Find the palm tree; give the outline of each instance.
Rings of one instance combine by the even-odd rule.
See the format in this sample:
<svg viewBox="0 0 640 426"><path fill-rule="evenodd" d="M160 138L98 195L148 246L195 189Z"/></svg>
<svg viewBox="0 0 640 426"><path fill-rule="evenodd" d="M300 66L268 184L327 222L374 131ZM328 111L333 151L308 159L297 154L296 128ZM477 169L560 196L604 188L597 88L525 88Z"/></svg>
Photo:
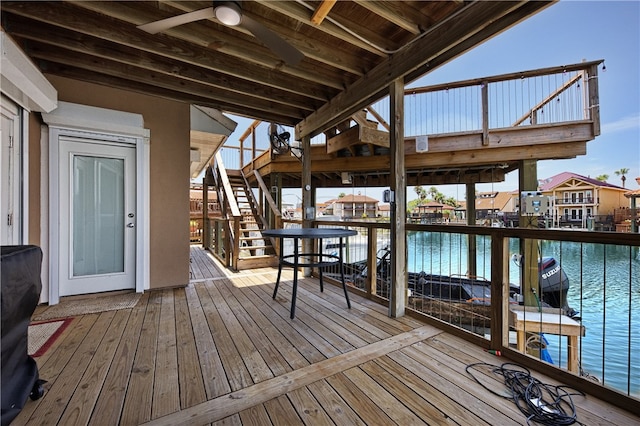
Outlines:
<svg viewBox="0 0 640 426"><path fill-rule="evenodd" d="M595 179L602 182L606 182L608 180L609 176L610 175L604 174L597 176Z"/></svg>
<svg viewBox="0 0 640 426"><path fill-rule="evenodd" d="M621 176L622 186L624 189L625 185L626 177L625 175L629 173L629 169L627 168L621 168L621 169L614 172L617 176Z"/></svg>
<svg viewBox="0 0 640 426"><path fill-rule="evenodd" d="M431 186L433 187L429 188L429 195L431 195L431 199L434 200L436 199L436 195L438 195L438 188L435 187L435 186Z"/></svg>
<svg viewBox="0 0 640 426"><path fill-rule="evenodd" d="M418 196L420 200L424 200L426 197L426 190L421 186L419 185L414 187L414 190Z"/></svg>

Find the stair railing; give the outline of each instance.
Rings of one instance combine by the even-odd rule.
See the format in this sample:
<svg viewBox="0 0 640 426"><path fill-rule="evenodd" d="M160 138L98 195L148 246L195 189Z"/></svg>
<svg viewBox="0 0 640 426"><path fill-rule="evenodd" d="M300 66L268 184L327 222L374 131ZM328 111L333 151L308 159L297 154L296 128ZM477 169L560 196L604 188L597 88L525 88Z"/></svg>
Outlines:
<svg viewBox="0 0 640 426"><path fill-rule="evenodd" d="M227 255L226 258L227 265L237 270L240 250L240 224L242 216L235 197L228 175L224 166L220 152L216 152L216 167L217 173L214 175L216 179L216 186L220 192L219 196L222 200L223 214L227 219L227 233L228 237L225 242Z"/></svg>
<svg viewBox="0 0 640 426"><path fill-rule="evenodd" d="M282 214L278 207L262 177L256 169L253 172L259 187L264 195L263 197L270 209L275 221L274 224L274 228L278 229L282 228ZM263 224L263 228L270 228L269 223L266 217L267 215L266 206L261 205L260 214L259 216ZM276 253L279 253L280 248L279 246L279 239L271 238L272 246L276 248Z"/></svg>

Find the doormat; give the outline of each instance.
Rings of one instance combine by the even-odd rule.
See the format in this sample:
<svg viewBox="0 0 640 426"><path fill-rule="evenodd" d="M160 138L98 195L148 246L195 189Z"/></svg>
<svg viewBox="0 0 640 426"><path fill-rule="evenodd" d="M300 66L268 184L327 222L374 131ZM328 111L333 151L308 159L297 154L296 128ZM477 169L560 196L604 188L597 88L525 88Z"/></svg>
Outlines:
<svg viewBox="0 0 640 426"><path fill-rule="evenodd" d="M28 327L28 354L34 357L42 356L62 333L74 318L67 318L65 319L31 323Z"/></svg>
<svg viewBox="0 0 640 426"><path fill-rule="evenodd" d="M77 316L108 311L132 308L136 305L141 296L141 293L125 293L108 296L99 296L88 298L64 300L58 304L49 307L32 319L35 321L39 321Z"/></svg>

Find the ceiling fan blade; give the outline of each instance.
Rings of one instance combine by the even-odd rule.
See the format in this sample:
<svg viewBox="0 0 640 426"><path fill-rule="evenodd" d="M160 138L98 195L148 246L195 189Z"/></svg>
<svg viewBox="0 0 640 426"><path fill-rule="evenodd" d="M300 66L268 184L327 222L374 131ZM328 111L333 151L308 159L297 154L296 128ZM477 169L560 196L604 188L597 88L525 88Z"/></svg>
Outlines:
<svg viewBox="0 0 640 426"><path fill-rule="evenodd" d="M213 6L208 8L202 9L153 22L137 26L138 28L151 34L155 34L180 25L204 19L212 18L215 16Z"/></svg>
<svg viewBox="0 0 640 426"><path fill-rule="evenodd" d="M245 15L243 15L240 25L251 32L256 38L262 42L285 61L288 65L296 65L304 58L304 54L290 44L275 33L260 23L252 19Z"/></svg>

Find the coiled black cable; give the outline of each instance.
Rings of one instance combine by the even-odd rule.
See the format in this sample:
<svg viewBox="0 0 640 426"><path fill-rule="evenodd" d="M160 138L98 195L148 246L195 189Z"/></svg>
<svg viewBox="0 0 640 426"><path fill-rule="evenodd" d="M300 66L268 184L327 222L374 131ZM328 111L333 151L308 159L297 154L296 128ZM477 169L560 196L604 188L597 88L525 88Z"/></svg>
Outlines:
<svg viewBox="0 0 640 426"><path fill-rule="evenodd" d="M576 410L571 395L584 395L583 393L565 386L556 386L543 383L531 375L530 371L524 367L513 363L504 363L500 366L481 362L467 365L465 370L476 382L495 395L503 398L512 400L527 419L527 424L555 425L559 426L570 425L576 423L581 424L577 419ZM478 372L480 367L486 368L495 374L502 376L509 395L497 392L480 381L473 371Z"/></svg>

